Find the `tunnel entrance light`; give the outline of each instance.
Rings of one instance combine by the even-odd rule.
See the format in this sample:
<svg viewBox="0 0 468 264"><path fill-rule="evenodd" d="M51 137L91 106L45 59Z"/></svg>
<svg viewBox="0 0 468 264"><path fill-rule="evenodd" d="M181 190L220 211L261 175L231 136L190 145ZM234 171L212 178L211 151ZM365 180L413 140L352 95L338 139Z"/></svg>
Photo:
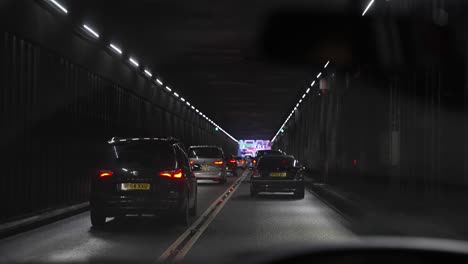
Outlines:
<svg viewBox="0 0 468 264"><path fill-rule="evenodd" d="M171 92L173 90L169 87L167 86L165 87L167 91Z"/></svg>
<svg viewBox="0 0 468 264"><path fill-rule="evenodd" d="M139 66L139 64L136 60L131 57L129 59L130 63L137 67Z"/></svg>
<svg viewBox="0 0 468 264"><path fill-rule="evenodd" d="M68 10L62 5L56 1L54 0L48 0L48 2L55 6L57 8L62 12L66 14L68 14Z"/></svg>
<svg viewBox="0 0 468 264"><path fill-rule="evenodd" d="M111 43L109 46L110 46L110 48L120 55L122 54L122 50L118 47L115 45Z"/></svg>
<svg viewBox="0 0 468 264"><path fill-rule="evenodd" d="M364 16L373 4L375 0L371 0L365 9L362 14L362 16Z"/></svg>
<svg viewBox="0 0 468 264"><path fill-rule="evenodd" d="M96 38L99 38L99 34L90 27L88 25L84 24L83 23L83 28L89 33Z"/></svg>
<svg viewBox="0 0 468 264"><path fill-rule="evenodd" d="M146 69L144 71L147 76L152 77L152 73Z"/></svg>
<svg viewBox="0 0 468 264"><path fill-rule="evenodd" d="M163 82L161 80L157 79L156 78L156 82L160 85L163 85ZM166 90L168 88L166 85ZM169 88L169 90L170 90L170 89Z"/></svg>

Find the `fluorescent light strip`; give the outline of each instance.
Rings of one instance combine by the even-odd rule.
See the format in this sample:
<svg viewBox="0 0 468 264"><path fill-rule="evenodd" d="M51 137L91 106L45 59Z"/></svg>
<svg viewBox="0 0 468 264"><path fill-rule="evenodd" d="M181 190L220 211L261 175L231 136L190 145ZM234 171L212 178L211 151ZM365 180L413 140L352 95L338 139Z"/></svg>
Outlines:
<svg viewBox="0 0 468 264"><path fill-rule="evenodd" d="M152 77L152 73L150 72L146 69L144 71L146 75L149 75L147 76Z"/></svg>
<svg viewBox="0 0 468 264"><path fill-rule="evenodd" d="M174 91L174 96L179 97L179 94L175 92Z"/></svg>
<svg viewBox="0 0 468 264"><path fill-rule="evenodd" d="M184 102L186 101L185 98L181 97L180 100Z"/></svg>
<svg viewBox="0 0 468 264"><path fill-rule="evenodd" d="M316 81L315 80L311 83L311 87L314 86L314 85Z"/></svg>
<svg viewBox="0 0 468 264"><path fill-rule="evenodd" d="M299 102L299 104L302 103L303 99L300 99Z"/></svg>
<svg viewBox="0 0 468 264"><path fill-rule="evenodd" d="M194 110L195 110L195 108L192 104L191 108Z"/></svg>
<svg viewBox="0 0 468 264"><path fill-rule="evenodd" d="M91 28L87 25L85 24L83 24L83 28L85 29L94 36L94 37L99 38L99 34L96 32Z"/></svg>
<svg viewBox="0 0 468 264"><path fill-rule="evenodd" d="M309 93L310 92L310 88L309 87L306 91L306 93Z"/></svg>
<svg viewBox="0 0 468 264"><path fill-rule="evenodd" d="M320 72L317 76L318 79L322 74L322 72Z"/></svg>
<svg viewBox="0 0 468 264"><path fill-rule="evenodd" d="M136 60L131 57L130 56L129 60L134 66L138 67L139 65L139 64Z"/></svg>
<svg viewBox="0 0 468 264"><path fill-rule="evenodd" d="M327 68L328 64L329 66L330 61L326 61L328 62L324 65L324 68Z"/></svg>
<svg viewBox="0 0 468 264"><path fill-rule="evenodd" d="M171 92L173 90L169 87L167 86L165 87L167 91Z"/></svg>
<svg viewBox="0 0 468 264"><path fill-rule="evenodd" d="M163 85L163 82L161 80L157 79L156 78L156 82L160 85ZM167 87L167 86L166 85L166 87Z"/></svg>
<svg viewBox="0 0 468 264"><path fill-rule="evenodd" d="M66 14L68 14L68 10L63 6L61 4L54 0L49 0L49 2L50 2L58 8L63 12Z"/></svg>
<svg viewBox="0 0 468 264"><path fill-rule="evenodd" d="M303 94L302 98L305 98L306 97L306 93L304 94Z"/></svg>
<svg viewBox="0 0 468 264"><path fill-rule="evenodd" d="M198 113L199 113L199 110L197 109L194 110Z"/></svg>
<svg viewBox="0 0 468 264"><path fill-rule="evenodd" d="M111 43L110 45L109 45L111 49L112 49L116 52L121 55L122 54L122 50L118 47Z"/></svg>
<svg viewBox="0 0 468 264"><path fill-rule="evenodd" d="M373 4L375 0L371 0L364 11L363 10L362 16L364 16Z"/></svg>
<svg viewBox="0 0 468 264"><path fill-rule="evenodd" d="M190 104L187 100L186 104L189 106L190 106Z"/></svg>

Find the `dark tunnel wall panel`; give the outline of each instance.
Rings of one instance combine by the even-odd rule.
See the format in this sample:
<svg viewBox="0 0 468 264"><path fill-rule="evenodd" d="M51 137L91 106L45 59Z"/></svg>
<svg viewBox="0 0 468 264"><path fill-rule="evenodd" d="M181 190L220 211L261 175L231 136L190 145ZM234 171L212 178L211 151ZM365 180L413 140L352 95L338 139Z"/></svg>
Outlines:
<svg viewBox="0 0 468 264"><path fill-rule="evenodd" d="M88 198L90 180L101 166L102 156L107 147L105 143L111 136L134 137L158 137L175 136L190 144L216 143L227 148L233 148L234 142L227 139L207 134L209 127L202 124L198 118L191 118L180 102L168 100L155 102L168 102L161 105L153 103L150 98L144 98L130 90L120 86L58 55L54 54L11 33L2 33L0 62L2 71L0 77L2 86L0 90L2 139L0 145L2 156L2 176L0 180L1 200L10 202L3 203L0 221L4 221L38 211L84 201ZM148 83L148 89L160 89ZM160 92L154 92L153 96L162 97Z"/></svg>

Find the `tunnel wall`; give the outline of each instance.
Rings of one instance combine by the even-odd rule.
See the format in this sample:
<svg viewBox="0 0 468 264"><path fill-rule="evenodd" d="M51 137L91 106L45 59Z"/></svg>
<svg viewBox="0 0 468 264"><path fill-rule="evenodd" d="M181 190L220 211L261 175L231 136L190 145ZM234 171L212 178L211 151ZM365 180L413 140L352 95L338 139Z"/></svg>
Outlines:
<svg viewBox="0 0 468 264"><path fill-rule="evenodd" d="M183 141L185 145L212 144L222 146L226 152L235 153L237 144L220 132L216 132L208 122L158 86L105 49L74 31L72 27L45 9L36 1L1 1L0 6L1 13L0 44L0 96L1 134L0 149L2 161L0 183L1 214L0 222L11 220L44 210L87 201L90 181L100 167L101 154L107 149L106 143L112 136L127 137L175 137Z"/></svg>
<svg viewBox="0 0 468 264"><path fill-rule="evenodd" d="M460 18L451 13L452 26L445 31L441 31L449 41L447 46L436 47L436 52L443 54L441 61L431 61L430 54L425 54L425 48L432 45L411 40L419 45L409 54L413 59L425 62L418 65L400 65L387 71L383 71L375 65L360 65L353 69L341 70L331 66L322 74L329 84L329 91L319 96L316 85L275 142L273 146L295 156L307 166L318 182L343 186L358 185L370 188L377 186L391 192L415 192L432 196L438 196L456 189L466 189L468 183L466 147L466 118L467 84L466 80L468 35L463 29L468 25L466 16ZM388 54L397 54L395 50L388 49ZM428 1L429 13L432 7ZM383 35L385 30L379 29Z"/></svg>

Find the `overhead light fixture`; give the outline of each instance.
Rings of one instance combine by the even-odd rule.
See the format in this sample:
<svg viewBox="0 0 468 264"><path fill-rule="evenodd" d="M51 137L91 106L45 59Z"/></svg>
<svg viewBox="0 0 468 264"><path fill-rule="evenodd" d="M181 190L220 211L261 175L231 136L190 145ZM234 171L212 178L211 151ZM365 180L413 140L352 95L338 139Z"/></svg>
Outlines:
<svg viewBox="0 0 468 264"><path fill-rule="evenodd" d="M192 104L191 108L194 110L195 110L195 108Z"/></svg>
<svg viewBox="0 0 468 264"><path fill-rule="evenodd" d="M190 106L190 104L187 100L186 104L189 106Z"/></svg>
<svg viewBox="0 0 468 264"><path fill-rule="evenodd" d="M174 96L179 97L179 94L175 92L174 91Z"/></svg>
<svg viewBox="0 0 468 264"><path fill-rule="evenodd" d="M131 57L130 56L129 60L134 66L138 67L139 65L139 64L136 60Z"/></svg>
<svg viewBox="0 0 468 264"><path fill-rule="evenodd" d="M364 11L363 10L362 16L364 16L373 4L375 0L371 0Z"/></svg>
<svg viewBox="0 0 468 264"><path fill-rule="evenodd" d="M320 72L317 76L318 79L322 74L322 72Z"/></svg>
<svg viewBox="0 0 468 264"><path fill-rule="evenodd" d="M115 45L111 43L110 45L109 45L111 49L112 49L116 52L121 55L122 54L122 50L118 47Z"/></svg>
<svg viewBox="0 0 468 264"><path fill-rule="evenodd" d="M299 103L297 103L295 107L295 108L299 107Z"/></svg>
<svg viewBox="0 0 468 264"><path fill-rule="evenodd" d="M160 85L163 85L163 82L161 80L157 79L156 78L156 82ZM166 87L167 89L167 86Z"/></svg>
<svg viewBox="0 0 468 264"><path fill-rule="evenodd" d="M197 109L194 110L198 113L199 113L199 110Z"/></svg>
<svg viewBox="0 0 468 264"><path fill-rule="evenodd" d="M302 103L303 99L300 99L299 102L299 104Z"/></svg>
<svg viewBox="0 0 468 264"><path fill-rule="evenodd" d="M309 87L306 91L306 93L309 93L310 92L310 88Z"/></svg>
<svg viewBox="0 0 468 264"><path fill-rule="evenodd" d="M302 98L305 98L306 97L306 93L304 94L303 94Z"/></svg>
<svg viewBox="0 0 468 264"><path fill-rule="evenodd" d="M184 102L186 101L185 98L181 97L180 100Z"/></svg>
<svg viewBox="0 0 468 264"><path fill-rule="evenodd" d="M167 91L171 92L173 90L169 87L167 86L165 87Z"/></svg>
<svg viewBox="0 0 468 264"><path fill-rule="evenodd" d="M84 24L83 23L83 28L87 30L87 32L88 32L96 38L99 38L99 34L90 27L88 25Z"/></svg>
<svg viewBox="0 0 468 264"><path fill-rule="evenodd" d="M144 71L146 75L149 75L147 76L152 77L152 73L146 69Z"/></svg>
<svg viewBox="0 0 468 264"><path fill-rule="evenodd" d="M326 61L328 62L324 65L324 68L327 68L328 64L329 66L330 61Z"/></svg>
<svg viewBox="0 0 468 264"><path fill-rule="evenodd" d="M67 14L68 12L68 10L62 5L56 1L54 0L48 0L48 2L52 3L52 4L64 13Z"/></svg>
<svg viewBox="0 0 468 264"><path fill-rule="evenodd" d="M311 83L311 87L314 86L314 85L316 81L315 80Z"/></svg>

